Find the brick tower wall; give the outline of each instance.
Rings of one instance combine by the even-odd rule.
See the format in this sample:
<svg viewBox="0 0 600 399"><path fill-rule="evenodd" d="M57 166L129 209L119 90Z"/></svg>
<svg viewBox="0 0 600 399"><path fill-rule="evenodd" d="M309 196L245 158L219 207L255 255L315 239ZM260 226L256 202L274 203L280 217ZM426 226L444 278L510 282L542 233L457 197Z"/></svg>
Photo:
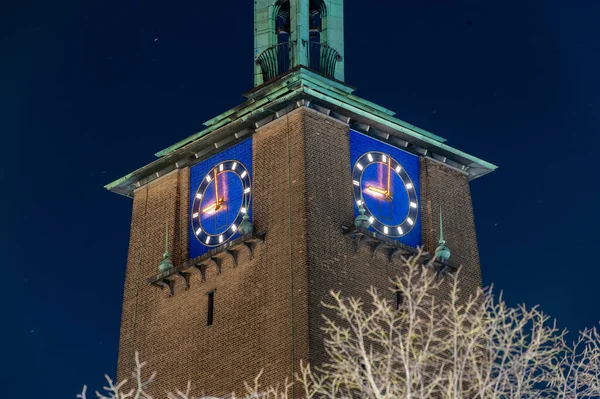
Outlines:
<svg viewBox="0 0 600 399"><path fill-rule="evenodd" d="M367 300L367 291L370 286L377 287L380 295L385 295L391 302L396 299L391 289L390 279L399 274L401 259L395 259L391 264L382 252L374 258L369 250L364 246L356 253L354 241L342 235L341 225L353 225L354 216L350 155L349 126L339 121L306 108L304 114L308 208L308 228L309 298L310 364L320 364L323 360L323 350L322 313L327 313L321 305L323 301L331 303L329 293L331 289L342 291L343 296L361 297ZM433 253L437 245L440 205L444 210L444 233L452 252L452 264L464 265L462 291L469 292L481 286L481 277L468 180L465 175L433 160L420 158L422 239L425 250Z"/></svg>
<svg viewBox="0 0 600 399"><path fill-rule="evenodd" d="M296 360L294 367L298 371L299 360L308 358L306 224L305 203L304 144L301 113L295 113L269 124L256 132L253 137L253 217L256 231L266 231L266 241L257 245L253 260L246 249L240 253L237 268L229 259L222 264L222 274L217 275L216 268L208 270L205 283L197 272L192 275L189 290L185 291L183 280L178 279L173 297L146 282L149 277L156 275L164 247L165 221L171 226L170 244L176 266L188 257L189 201L189 169L175 171L137 190L134 196L130 241L123 304L117 379L129 378L135 349L139 351L141 359L147 362L147 372L157 370L157 379L149 388L149 393L162 398L165 392L185 388L188 380L192 381L193 395L204 393L214 396L221 396L233 391L244 393L244 381L251 382L263 368L262 385L280 384L292 375L292 349ZM214 325L207 327L207 293L214 289ZM291 292L293 286L294 329L291 328Z"/></svg>
<svg viewBox="0 0 600 399"><path fill-rule="evenodd" d="M155 274L164 249L165 221L171 226L170 245L175 266L188 258L189 200L189 172L187 168L173 172L135 191L123 305L118 368L118 379L129 378L135 349L139 351L148 371L157 370L157 380L148 391L156 397L164 396L164 391L185 388L188 380L192 381L193 395L221 396L232 391L243 392L243 381L251 381L263 369L262 385L281 384L297 370L301 359L317 364L323 360L321 302L328 299L330 289L341 290L344 295L365 297L367 288L372 285L393 300L389 279L400 272L400 260L389 263L382 253L373 259L366 247L356 252L353 242L342 234L340 225L354 222L348 125L303 106L259 129L253 135L253 219L256 230L266 232L265 242L257 245L253 260L245 250L240 253L238 267L225 260L220 276L214 268L208 271L206 281L202 282L199 274L192 274L190 290L185 291L182 279L178 280L173 297L146 283L147 279ZM470 290L480 286L481 278L468 181L465 175L433 160L421 158L421 208L423 243L426 250L432 252L437 244L439 207L444 209L444 232L455 264L463 264L463 289ZM206 327L207 293L215 289L214 325Z"/></svg>

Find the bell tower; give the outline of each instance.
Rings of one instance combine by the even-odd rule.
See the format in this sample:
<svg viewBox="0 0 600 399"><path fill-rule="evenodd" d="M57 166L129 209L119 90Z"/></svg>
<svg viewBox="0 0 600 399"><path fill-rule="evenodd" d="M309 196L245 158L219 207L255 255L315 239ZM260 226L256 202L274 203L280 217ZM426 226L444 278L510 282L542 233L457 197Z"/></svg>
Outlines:
<svg viewBox="0 0 600 399"><path fill-rule="evenodd" d="M312 69L329 78L344 82L344 29L343 0L256 0L254 7L254 36L255 86L259 86L301 65Z"/></svg>
<svg viewBox="0 0 600 399"><path fill-rule="evenodd" d="M371 285L391 301L398 300L389 289L390 279L403 272L400 257L414 255L423 247L441 279L461 266L462 292L471 292L481 285L481 272L469 182L495 170L497 166L450 146L446 139L397 118L393 111L354 94L354 88L344 82L343 0L254 0L254 87L244 94L246 101L204 122L201 130L156 153L156 160L105 186L110 191L133 200L123 302L117 379L129 378L136 350L158 375L147 391L156 397L192 382L192 396L222 397L234 391L239 392L263 370L261 386L272 386L293 380L301 361L319 367L326 355L323 347L322 314L331 289L340 290L344 296L363 297Z"/></svg>

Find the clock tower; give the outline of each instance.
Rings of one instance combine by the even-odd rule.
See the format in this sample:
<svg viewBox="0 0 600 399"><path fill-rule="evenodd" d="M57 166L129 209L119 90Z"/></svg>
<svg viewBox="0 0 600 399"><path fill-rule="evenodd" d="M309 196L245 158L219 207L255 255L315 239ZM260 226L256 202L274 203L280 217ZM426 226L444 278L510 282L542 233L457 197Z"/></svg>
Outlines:
<svg viewBox="0 0 600 399"><path fill-rule="evenodd" d="M449 146L445 139L396 118L394 112L354 94L354 88L344 82L343 0L255 0L254 5L255 36L254 73L255 87L245 94L247 101L205 122L204 129L157 153L157 160L107 185L106 189L134 200L123 303L117 378L127 378L134 365L135 350L159 374L149 393L157 394L193 383L194 393L220 396L243 389L243 381L251 381L263 369L262 385L280 384L295 373L302 361L317 365L323 360L322 303L333 288L348 296L364 296L369 286L381 287L380 293L388 293L389 279L400 273L400 257L414 254L420 246L435 259L435 268L441 277L462 265L461 282L466 293L482 285L469 182L496 169L494 165Z"/></svg>

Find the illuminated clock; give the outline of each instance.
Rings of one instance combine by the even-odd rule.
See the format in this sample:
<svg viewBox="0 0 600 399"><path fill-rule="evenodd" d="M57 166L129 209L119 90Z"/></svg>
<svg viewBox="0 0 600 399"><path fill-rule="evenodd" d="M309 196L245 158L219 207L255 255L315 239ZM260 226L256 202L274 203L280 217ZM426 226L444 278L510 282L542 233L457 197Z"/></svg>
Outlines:
<svg viewBox="0 0 600 399"><path fill-rule="evenodd" d="M200 244L206 247L215 247L223 244L235 236L244 215L249 212L252 190L250 172L241 161L233 159L229 159L214 164L203 176L194 194L191 210L191 226L193 234Z"/></svg>
<svg viewBox="0 0 600 399"><path fill-rule="evenodd" d="M388 153L380 151L370 151L360 155L354 164L352 173L354 197L357 207L364 207L365 214L369 219L371 227L380 233L389 237L403 237L410 233L417 224L419 213L419 200L415 184L402 164Z"/></svg>

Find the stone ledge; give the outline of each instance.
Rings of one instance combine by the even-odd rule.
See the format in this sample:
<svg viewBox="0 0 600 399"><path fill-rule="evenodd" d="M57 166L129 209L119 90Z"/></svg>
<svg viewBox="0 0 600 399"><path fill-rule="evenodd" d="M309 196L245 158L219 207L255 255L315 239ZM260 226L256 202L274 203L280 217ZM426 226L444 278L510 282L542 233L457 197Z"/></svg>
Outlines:
<svg viewBox="0 0 600 399"><path fill-rule="evenodd" d="M399 255L407 257L416 256L419 252L417 248L414 248L375 232L369 230L365 228L350 227L346 225L342 225L342 233L353 240L355 244L355 249L357 253L363 245L369 249L374 259L378 252L384 252L389 262L392 262L395 256ZM432 257L428 252L422 252L421 254L424 265L431 265L435 271L439 276L454 272L459 268L449 263L435 260L431 263Z"/></svg>
<svg viewBox="0 0 600 399"><path fill-rule="evenodd" d="M221 272L221 265L226 258L232 259L235 268L238 266L239 252L246 249L250 252L250 259L253 259L255 246L260 242L264 242L265 233L260 233L252 232L222 245L196 258L188 260L181 265L156 275L147 280L149 285L168 290L170 296L174 296L175 279L180 278L184 280L186 290L190 288L190 277L192 272L196 271L200 273L202 282L206 281L206 268L210 266L215 266L219 275Z"/></svg>

